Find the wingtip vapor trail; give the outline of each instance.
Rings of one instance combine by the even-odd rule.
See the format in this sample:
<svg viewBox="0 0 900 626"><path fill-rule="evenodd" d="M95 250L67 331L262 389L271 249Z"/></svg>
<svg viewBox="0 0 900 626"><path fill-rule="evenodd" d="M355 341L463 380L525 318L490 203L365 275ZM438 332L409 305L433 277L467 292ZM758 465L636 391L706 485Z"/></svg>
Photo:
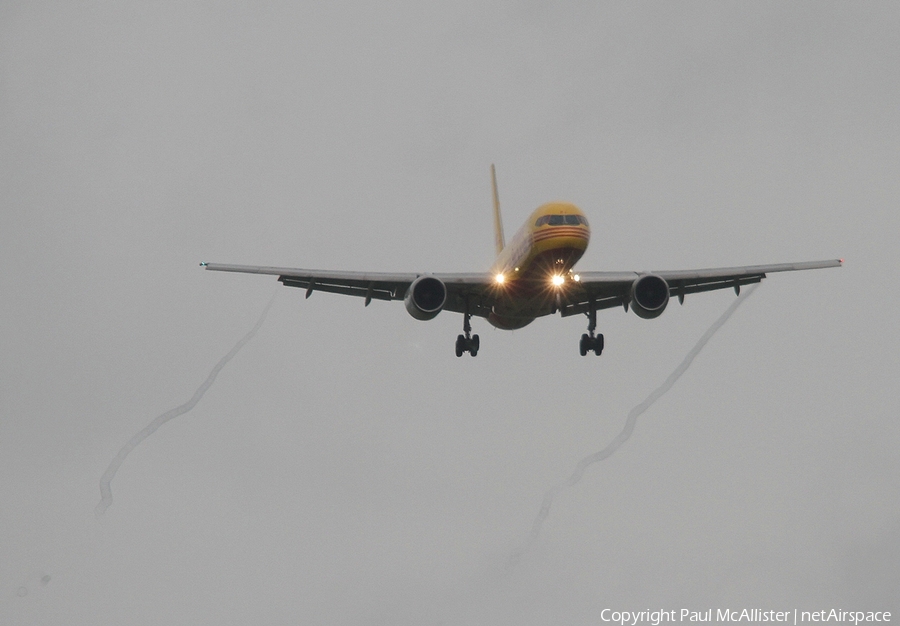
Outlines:
<svg viewBox="0 0 900 626"><path fill-rule="evenodd" d="M225 356L221 358L211 371L206 379L187 402L158 416L144 428L133 436L119 451L110 463L100 480L101 501L95 506L95 513L98 517L103 515L112 503L111 483L121 465L130 452L165 423L192 410L213 383L221 370L260 329L276 297L277 291L269 301L253 328L239 340Z"/></svg>
<svg viewBox="0 0 900 626"><path fill-rule="evenodd" d="M688 369L696 357L712 337L727 321L737 309L757 288L759 284L754 284L744 292L743 297L738 297L714 323L710 326L671 374L643 401L637 405L629 412L622 430L605 448L585 457L578 462L572 474L565 480L553 486L546 492L528 535L519 549L510 555L506 566L511 567L517 564L524 553L537 540L544 522L548 516L554 500L565 488L574 486L580 481L588 467L613 455L617 450L632 434L638 418L673 387L678 380Z"/></svg>

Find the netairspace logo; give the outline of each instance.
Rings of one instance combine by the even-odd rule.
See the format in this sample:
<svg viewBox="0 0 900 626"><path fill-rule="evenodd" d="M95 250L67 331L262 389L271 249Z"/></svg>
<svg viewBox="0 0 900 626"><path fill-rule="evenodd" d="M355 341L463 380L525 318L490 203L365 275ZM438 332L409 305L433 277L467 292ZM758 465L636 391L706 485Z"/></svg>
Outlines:
<svg viewBox="0 0 900 626"><path fill-rule="evenodd" d="M785 611L754 609L733 610L729 609L709 609L702 611L694 611L689 609L667 610L620 611L609 609L601 611L600 617L603 622L632 626L639 624L648 624L655 626L665 623L683 622L694 623L710 622L755 623L791 623L795 626L802 623L837 623L857 625L861 623L890 623L892 613L880 611L845 611L838 609L815 611L801 611L794 609Z"/></svg>

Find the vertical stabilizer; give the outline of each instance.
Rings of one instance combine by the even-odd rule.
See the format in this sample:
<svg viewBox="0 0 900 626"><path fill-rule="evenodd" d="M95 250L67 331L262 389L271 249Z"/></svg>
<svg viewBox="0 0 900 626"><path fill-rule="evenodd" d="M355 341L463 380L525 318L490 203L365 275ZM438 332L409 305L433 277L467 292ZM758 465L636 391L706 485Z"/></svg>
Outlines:
<svg viewBox="0 0 900 626"><path fill-rule="evenodd" d="M505 242L501 215L500 210L499 197L494 164L491 164L491 174L493 201L494 217L495 243L498 256L505 247Z"/></svg>

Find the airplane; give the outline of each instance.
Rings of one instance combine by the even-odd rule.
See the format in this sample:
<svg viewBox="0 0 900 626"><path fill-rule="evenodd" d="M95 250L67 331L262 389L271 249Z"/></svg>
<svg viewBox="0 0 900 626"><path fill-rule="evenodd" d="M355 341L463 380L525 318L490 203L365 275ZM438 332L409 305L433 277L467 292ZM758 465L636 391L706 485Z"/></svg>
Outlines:
<svg viewBox="0 0 900 626"><path fill-rule="evenodd" d="M539 317L558 313L563 317L581 314L587 315L588 326L580 341L579 350L583 357L590 351L599 357L604 347L604 336L595 332L597 311L620 306L647 320L661 316L673 296L682 304L687 294L730 288L738 295L742 286L760 282L768 273L836 267L843 265L843 259L691 270L641 272L633 271L599 271L575 272L574 266L587 249L591 228L584 213L570 202L549 202L536 209L507 244L504 238L495 168L491 164L496 261L487 273L385 273L321 270L224 264L200 262L206 270L273 275L285 286L304 288L308 299L314 291L320 291L362 297L366 307L374 300L403 300L408 313L417 320L431 320L444 310L463 314L463 334L458 335L455 348L457 358L468 352L474 358L480 349L479 335L473 334L470 321L473 316L484 318L494 327L505 330L521 329Z"/></svg>

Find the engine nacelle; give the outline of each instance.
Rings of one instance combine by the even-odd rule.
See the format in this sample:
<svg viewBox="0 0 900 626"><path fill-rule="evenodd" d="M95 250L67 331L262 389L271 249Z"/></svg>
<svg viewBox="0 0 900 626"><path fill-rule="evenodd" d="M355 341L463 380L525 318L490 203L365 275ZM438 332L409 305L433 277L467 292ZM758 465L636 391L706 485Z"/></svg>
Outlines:
<svg viewBox="0 0 900 626"><path fill-rule="evenodd" d="M669 300L669 286L663 278L652 274L648 274L639 277L634 282L631 289L631 304L635 314L644 319L650 319L658 317L665 309Z"/></svg>
<svg viewBox="0 0 900 626"><path fill-rule="evenodd" d="M443 282L437 278L425 275L418 278L410 285L404 298L405 307L411 316L419 320L429 320L434 318L443 308L446 301L447 291Z"/></svg>

